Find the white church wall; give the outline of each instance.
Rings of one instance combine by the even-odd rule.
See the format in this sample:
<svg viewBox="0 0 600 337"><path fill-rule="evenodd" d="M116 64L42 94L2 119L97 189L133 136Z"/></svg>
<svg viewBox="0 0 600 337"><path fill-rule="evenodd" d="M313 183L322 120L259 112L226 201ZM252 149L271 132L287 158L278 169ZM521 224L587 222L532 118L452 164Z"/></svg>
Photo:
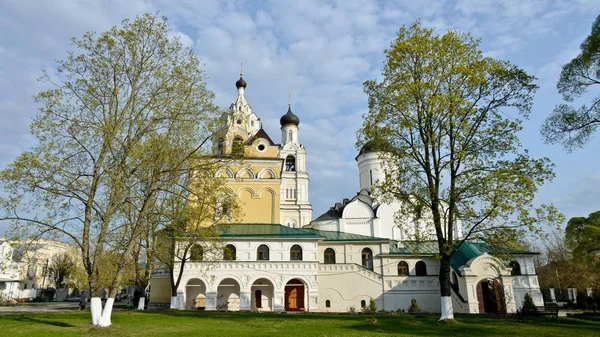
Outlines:
<svg viewBox="0 0 600 337"><path fill-rule="evenodd" d="M319 288L319 303L320 311L329 312L348 312L350 307L354 307L357 311L361 311L361 301L365 301L367 307L371 298L375 300L378 307L382 308L381 289L381 278L378 274L352 264L324 264L319 266L319 274L318 278ZM330 307L326 307L326 301L330 301Z"/></svg>

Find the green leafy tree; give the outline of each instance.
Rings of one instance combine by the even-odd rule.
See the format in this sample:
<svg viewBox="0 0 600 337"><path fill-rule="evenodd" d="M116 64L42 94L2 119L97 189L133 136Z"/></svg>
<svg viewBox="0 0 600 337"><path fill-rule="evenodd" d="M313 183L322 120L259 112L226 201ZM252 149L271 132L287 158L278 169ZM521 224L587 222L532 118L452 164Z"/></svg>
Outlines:
<svg viewBox="0 0 600 337"><path fill-rule="evenodd" d="M592 213L586 218L582 217L576 217L569 220L565 232L565 237L567 245L572 249L574 255L578 258L586 258L591 261L596 262L600 262L600 211Z"/></svg>
<svg viewBox="0 0 600 337"><path fill-rule="evenodd" d="M535 307L536 307L530 294L528 292L524 294L522 309L535 309Z"/></svg>
<svg viewBox="0 0 600 337"><path fill-rule="evenodd" d="M563 67L557 86L559 92L567 103L558 104L550 115L545 121L541 129L542 138L549 144L560 143L569 151L583 146L592 136L600 124L600 97L595 97L589 105L583 105L578 108L571 105L576 99L587 93L590 88L600 84L600 15L594 21L590 34L581 45L581 53Z"/></svg>
<svg viewBox="0 0 600 337"><path fill-rule="evenodd" d="M59 288L64 288L69 280L76 272L77 265L70 253L63 253L52 256L48 269L49 274L54 286L58 289Z"/></svg>
<svg viewBox="0 0 600 337"><path fill-rule="evenodd" d="M521 128L521 120L516 116L528 117L536 85L533 78L511 63L483 56L478 47L480 43L468 34L452 31L439 36L417 22L408 27L402 27L387 51L381 81L365 81L364 88L369 97L369 110L358 133L358 146L369 141L382 151L385 177L376 187L374 193L383 202L400 201L402 206L397 219L422 215L438 244L440 265L439 276L442 305L442 319L453 318L451 298L450 261L453 254L466 239L522 235L526 231L540 232L536 223L560 220L559 215L552 206L533 207L533 198L539 186L553 177L552 165L547 158L533 159L521 147L517 135ZM463 235L456 235L458 221L462 221Z"/></svg>
<svg viewBox="0 0 600 337"><path fill-rule="evenodd" d="M22 154L0 174L0 181L8 197L0 200L4 213L2 219L14 222L13 231L29 236L54 235L69 239L79 247L92 299L91 308L93 325L109 326L113 300L142 238L151 228L151 219L160 208L157 204L171 194L167 187L174 182L186 180L197 157L208 151L218 111L212 103L213 93L206 88L205 75L196 56L177 39L169 37L171 31L165 17L145 14L132 21L124 20L121 25L99 34L88 32L80 39L72 39L73 49L63 61L58 61L54 73L44 73L42 80L51 87L34 97L41 109L30 128L38 143L34 148ZM109 289L107 303L102 310L99 296L101 288ZM188 194L177 194L187 200Z"/></svg>

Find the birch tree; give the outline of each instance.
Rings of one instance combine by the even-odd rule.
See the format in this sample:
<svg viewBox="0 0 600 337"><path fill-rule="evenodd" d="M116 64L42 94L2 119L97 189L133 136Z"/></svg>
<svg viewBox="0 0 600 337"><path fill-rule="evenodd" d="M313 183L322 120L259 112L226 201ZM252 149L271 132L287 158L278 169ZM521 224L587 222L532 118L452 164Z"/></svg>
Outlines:
<svg viewBox="0 0 600 337"><path fill-rule="evenodd" d="M211 138L216 109L212 104L213 94L206 88L205 75L196 56L176 38L170 38L171 29L164 17L146 14L132 21L126 20L104 33L88 32L79 39L72 39L73 50L69 52L64 60L58 61L53 72L44 72L41 79L50 89L40 92L35 98L41 109L31 125L31 132L39 141L35 147L23 153L0 174L0 180L7 196L0 201L4 211L2 219L13 222L13 228L29 236L55 235L69 240L79 247L91 295L92 321L94 325L108 326L117 289L123 279L124 270L131 261L141 236L149 229L149 221L157 203L168 194L168 185L176 176L187 175L192 160L203 153ZM101 287L108 289L108 298L103 309L100 298Z"/></svg>
<svg viewBox="0 0 600 337"><path fill-rule="evenodd" d="M358 133L358 146L370 140L373 145L385 151L381 158L386 161L385 177L374 191L384 202L398 200L404 205L401 216L419 214L423 211L432 217L426 222L438 243L439 275L442 314L441 319L453 319L451 295L450 258L465 240L476 238L486 239L524 235L524 230L539 231L539 222L558 220L559 216L554 208L549 206L535 207L533 198L539 186L553 177L552 164L547 158L533 159L518 141L518 134L521 129L521 119L528 116L536 87L533 77L509 62L483 56L478 48L479 42L468 34L450 30L441 36L417 22L408 27L401 27L396 38L385 52L385 60L380 81L374 80L365 82L364 88L369 98L369 110ZM462 239L455 236L456 221L462 221L463 232Z"/></svg>

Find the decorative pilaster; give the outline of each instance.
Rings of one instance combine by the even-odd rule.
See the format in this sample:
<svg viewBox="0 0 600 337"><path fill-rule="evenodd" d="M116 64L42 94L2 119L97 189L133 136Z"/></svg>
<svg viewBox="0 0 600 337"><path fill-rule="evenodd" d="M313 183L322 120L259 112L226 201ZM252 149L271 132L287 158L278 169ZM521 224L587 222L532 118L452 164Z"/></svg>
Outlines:
<svg viewBox="0 0 600 337"><path fill-rule="evenodd" d="M206 292L206 311L216 311L217 309L217 292Z"/></svg>
<svg viewBox="0 0 600 337"><path fill-rule="evenodd" d="M251 292L249 291L241 291L240 294L240 311L251 311Z"/></svg>

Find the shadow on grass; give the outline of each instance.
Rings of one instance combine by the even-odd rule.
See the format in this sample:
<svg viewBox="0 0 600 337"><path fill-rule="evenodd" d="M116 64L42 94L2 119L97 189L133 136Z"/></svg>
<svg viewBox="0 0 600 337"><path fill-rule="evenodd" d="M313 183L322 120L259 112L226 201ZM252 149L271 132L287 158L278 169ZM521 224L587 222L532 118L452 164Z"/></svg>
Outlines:
<svg viewBox="0 0 600 337"><path fill-rule="evenodd" d="M9 316L5 316L6 319L15 321L20 322L34 323L39 324L44 324L59 327L75 327L75 326L67 323L48 320L35 318L34 316L16 315L13 315Z"/></svg>

